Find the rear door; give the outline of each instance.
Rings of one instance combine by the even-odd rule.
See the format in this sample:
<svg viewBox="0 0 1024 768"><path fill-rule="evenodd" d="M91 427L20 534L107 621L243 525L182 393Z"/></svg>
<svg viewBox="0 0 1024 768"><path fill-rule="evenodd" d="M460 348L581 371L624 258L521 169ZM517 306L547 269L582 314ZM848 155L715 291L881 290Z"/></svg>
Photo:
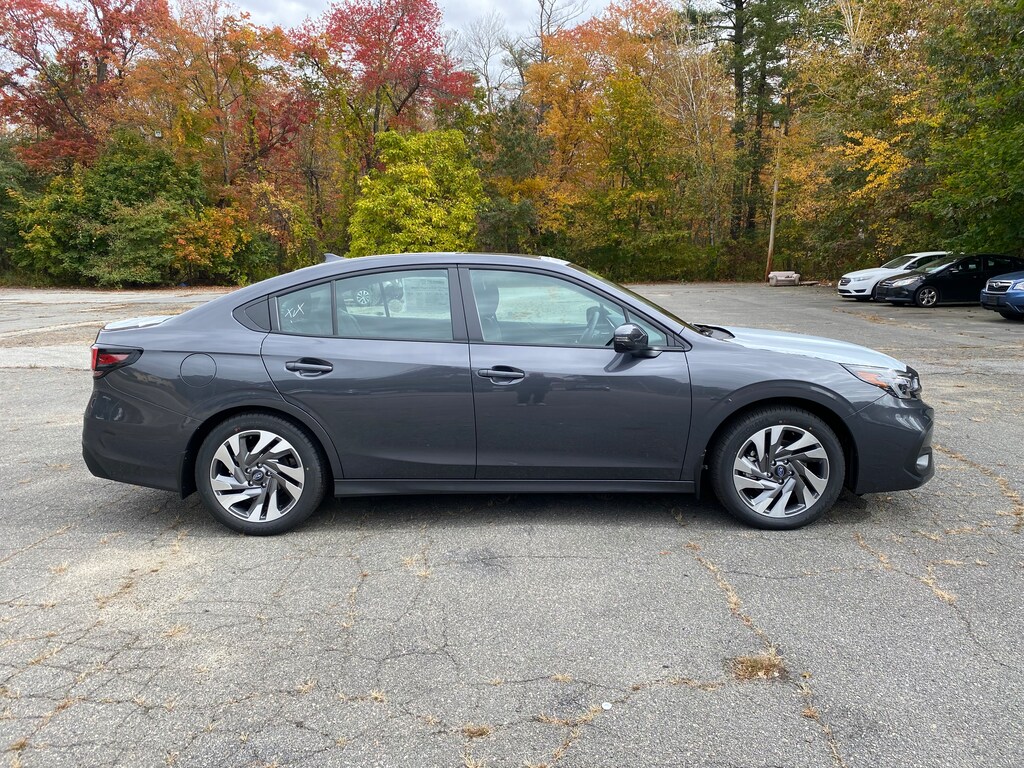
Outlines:
<svg viewBox="0 0 1024 768"><path fill-rule="evenodd" d="M267 336L262 349L264 363L283 397L312 414L332 435L346 479L473 478L475 462L475 433L467 338L460 296L450 288L457 283L457 270L441 268L380 271L323 282L278 295L271 301L273 331Z"/></svg>
<svg viewBox="0 0 1024 768"><path fill-rule="evenodd" d="M985 279L987 280L1000 275L1016 271L1022 268L1020 261L1012 257L1003 255L989 255L985 257Z"/></svg>
<svg viewBox="0 0 1024 768"><path fill-rule="evenodd" d="M624 306L580 284L558 276L527 270L464 268L462 282L471 339L471 363L477 425L477 479L534 479L677 480L680 476L690 419L690 385L686 357L681 347L668 348L657 357L645 359L617 353L610 347L613 329L626 320L644 324L654 345L668 344L667 334L639 317L629 315Z"/></svg>

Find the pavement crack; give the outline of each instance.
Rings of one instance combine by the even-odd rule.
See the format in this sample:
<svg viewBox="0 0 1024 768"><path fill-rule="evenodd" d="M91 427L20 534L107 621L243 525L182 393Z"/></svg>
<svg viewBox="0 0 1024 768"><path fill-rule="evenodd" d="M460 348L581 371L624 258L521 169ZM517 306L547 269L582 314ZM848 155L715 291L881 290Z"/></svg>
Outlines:
<svg viewBox="0 0 1024 768"><path fill-rule="evenodd" d="M973 460L963 454L939 444L934 444L933 449L950 458L965 464L995 482L1001 494L1013 505L1009 513L1015 518L1012 528L1013 532L1018 533L1024 528L1024 499L1019 492L1014 489L1009 481L990 467Z"/></svg>
<svg viewBox="0 0 1024 768"><path fill-rule="evenodd" d="M741 597L733 584L726 578L722 569L708 557L703 554L699 544L691 540L685 546L694 560L711 574L716 584L726 598L730 612L749 630L754 634L763 645L764 654L735 660L733 671L737 679L766 679L773 677L785 680L787 675L783 655L779 654L779 646L745 609ZM815 707L813 721L818 725L831 757L834 768L847 768L836 737L830 724ZM796 685L797 690L806 702L814 695L806 676L805 681ZM743 677L744 670L748 670L751 677ZM808 712L808 706L804 706L804 715Z"/></svg>

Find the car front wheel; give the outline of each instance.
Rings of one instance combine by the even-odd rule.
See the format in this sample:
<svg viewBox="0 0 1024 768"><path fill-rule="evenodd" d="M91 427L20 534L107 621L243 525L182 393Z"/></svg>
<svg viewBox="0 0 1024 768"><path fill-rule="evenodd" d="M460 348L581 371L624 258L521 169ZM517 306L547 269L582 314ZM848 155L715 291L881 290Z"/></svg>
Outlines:
<svg viewBox="0 0 1024 768"><path fill-rule="evenodd" d="M797 528L816 520L833 505L841 492L845 475L845 462L842 446L830 427L818 417L802 409L789 407L771 407L753 411L743 416L728 428L712 449L709 466L712 484L718 498L731 515L755 527L780 530Z"/></svg>
<svg viewBox="0 0 1024 768"><path fill-rule="evenodd" d="M937 303L939 298L937 289L931 286L923 286L916 291L914 298L915 304L920 307L927 308L934 307Z"/></svg>
<svg viewBox="0 0 1024 768"><path fill-rule="evenodd" d="M203 442L197 457L195 475L197 489L207 508L217 520L231 529L251 535L272 535L292 529L307 519L319 505L324 495L326 472L320 452L306 433L287 420L264 413L243 413L230 418L213 429Z"/></svg>

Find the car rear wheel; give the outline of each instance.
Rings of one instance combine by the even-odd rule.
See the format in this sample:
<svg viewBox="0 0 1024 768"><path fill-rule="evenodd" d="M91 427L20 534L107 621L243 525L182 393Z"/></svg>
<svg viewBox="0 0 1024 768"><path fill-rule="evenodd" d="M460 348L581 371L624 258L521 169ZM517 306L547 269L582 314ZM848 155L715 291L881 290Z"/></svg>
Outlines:
<svg viewBox="0 0 1024 768"><path fill-rule="evenodd" d="M195 475L197 489L207 508L217 520L233 530L252 535L272 535L290 530L306 520L319 505L324 495L326 472L321 453L307 434L288 420L262 413L243 413L230 418L213 429L203 442L197 457Z"/></svg>
<svg viewBox="0 0 1024 768"><path fill-rule="evenodd" d="M922 286L916 292L914 296L915 304L920 307L927 308L933 307L937 304L939 297L937 289L931 286Z"/></svg>
<svg viewBox="0 0 1024 768"><path fill-rule="evenodd" d="M753 411L743 416L728 428L712 449L709 463L712 484L716 494L727 511L735 517L755 527L780 530L797 528L816 520L833 505L841 492L845 475L845 462L842 446L830 427L818 417L802 409L790 407L772 407Z"/></svg>

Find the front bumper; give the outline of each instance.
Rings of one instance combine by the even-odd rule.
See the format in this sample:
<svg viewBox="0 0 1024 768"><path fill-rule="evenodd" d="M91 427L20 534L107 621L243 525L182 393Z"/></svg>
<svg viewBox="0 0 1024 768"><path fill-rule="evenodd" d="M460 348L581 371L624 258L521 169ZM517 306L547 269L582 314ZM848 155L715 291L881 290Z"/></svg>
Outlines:
<svg viewBox="0 0 1024 768"><path fill-rule="evenodd" d="M986 290L981 291L980 303L982 308L988 309L1004 313L1009 313L1024 317L1024 291L1009 291L1002 293L991 293Z"/></svg>
<svg viewBox="0 0 1024 768"><path fill-rule="evenodd" d="M876 300L883 300L891 302L913 302L916 290L920 287L919 283L906 286L895 287L879 284L876 289Z"/></svg>
<svg viewBox="0 0 1024 768"><path fill-rule="evenodd" d="M905 490L923 486L934 474L934 462L931 444L935 411L920 400L900 400L890 395L884 395L846 420L858 448L858 461L850 484L852 492L859 494Z"/></svg>
<svg viewBox="0 0 1024 768"><path fill-rule="evenodd" d="M842 297L851 298L871 296L872 290L876 284L870 281L862 282L851 282L846 284L840 283L837 287L837 293Z"/></svg>

